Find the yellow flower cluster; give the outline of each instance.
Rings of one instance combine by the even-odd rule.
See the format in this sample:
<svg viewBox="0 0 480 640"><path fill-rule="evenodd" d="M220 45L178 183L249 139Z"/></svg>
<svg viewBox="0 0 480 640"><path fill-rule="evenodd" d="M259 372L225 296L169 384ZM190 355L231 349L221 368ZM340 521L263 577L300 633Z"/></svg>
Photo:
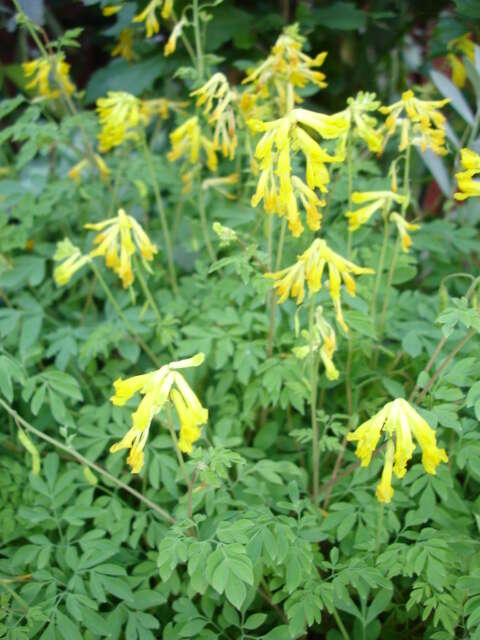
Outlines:
<svg viewBox="0 0 480 640"><path fill-rule="evenodd" d="M422 450L422 462L426 472L435 476L437 466L442 462L449 462L445 450L437 447L435 433L426 422L408 402L402 399L397 399L388 403L376 414L347 436L348 441L357 441L356 455L360 458L362 467L368 466L383 431L388 438L384 469L380 483L377 487L376 494L379 501L389 503L394 493L391 485L392 471L399 479L405 475L407 462L411 459L415 448L412 436L415 438Z"/></svg>
<svg viewBox="0 0 480 640"><path fill-rule="evenodd" d="M292 350L298 359L303 359L310 353L311 347L314 352L319 351L321 359L324 365L327 378L332 381L338 379L339 373L333 361L333 356L337 348L336 341L336 335L332 326L327 322L323 316L323 310L320 305L316 311L315 318L315 322L313 326L313 336L310 336L308 331L302 331L302 336L308 340L308 344L301 347L296 347Z"/></svg>
<svg viewBox="0 0 480 640"><path fill-rule="evenodd" d="M120 33L118 42L111 52L111 56L115 57L119 56L130 62L136 57L133 50L133 33L131 29L125 27Z"/></svg>
<svg viewBox="0 0 480 640"><path fill-rule="evenodd" d="M388 131L388 137L394 133L398 124L401 128L401 136L399 150L403 151L410 145L419 146L422 152L429 148L438 155L444 155L448 152L445 146L445 116L438 110L451 101L447 99L432 101L427 101L416 98L412 90L407 90L402 95L401 100L389 106L380 107L379 112L388 115L385 123ZM399 117L405 112L406 117Z"/></svg>
<svg viewBox="0 0 480 640"><path fill-rule="evenodd" d="M199 122L198 117L194 116L175 129L170 135L170 140L172 148L167 155L168 161L174 161L185 156L189 163L193 165L198 163L200 156L200 151L203 150L206 156L206 165L212 171L216 171L218 163L215 144L202 134Z"/></svg>
<svg viewBox="0 0 480 640"><path fill-rule="evenodd" d="M169 401L174 404L180 423L180 436L178 444L181 451L185 453L191 453L193 445L201 436L200 426L206 423L208 419L208 410L203 407L179 370L191 367L196 367L202 364L204 360L204 354L200 353L188 359L172 362L153 372L124 379L119 379L114 382L115 393L111 398L111 402L117 406L122 406L138 391L143 397L137 409L132 415L132 426L121 441L112 445L109 451L113 453L123 449L131 449L127 461L131 468L132 473L139 473L144 463L144 448L147 441L152 420Z"/></svg>
<svg viewBox="0 0 480 640"><path fill-rule="evenodd" d="M87 255L83 255L79 248L72 244L69 239L65 239L58 243L56 252L53 257L54 262L60 262L61 264L55 268L53 274L55 282L58 286L62 286L68 283L75 273L85 265L91 258Z"/></svg>
<svg viewBox="0 0 480 640"><path fill-rule="evenodd" d="M125 139L135 137L136 135L136 129L141 122L147 124L147 119L142 109L142 101L127 92L108 92L107 98L99 98L97 101L97 110L101 127L101 131L99 135L99 145L100 151L105 152L116 146L120 145Z"/></svg>
<svg viewBox="0 0 480 640"><path fill-rule="evenodd" d="M161 8L161 17L166 20L170 17L173 7L173 0L151 0L143 11L134 17L133 22L145 22L147 39L151 37L155 34L159 32L160 27L156 12L157 10Z"/></svg>
<svg viewBox="0 0 480 640"><path fill-rule="evenodd" d="M237 143L235 114L232 105L236 102L237 98L235 92L231 89L227 79L222 73L215 73L204 85L190 94L197 97L196 103L199 107L203 105L205 115L209 117L209 122L216 125L213 140L216 149L221 150L224 157L234 158Z"/></svg>
<svg viewBox="0 0 480 640"><path fill-rule="evenodd" d="M75 86L70 80L69 75L70 65L64 61L62 56L59 55L55 56L51 56L47 59L41 58L21 64L25 77L33 79L25 86L30 90L36 90L40 96L49 99L54 99L62 96L62 90L69 95L73 94L75 90Z"/></svg>
<svg viewBox="0 0 480 640"><path fill-rule="evenodd" d="M321 213L318 209L326 204L315 192L317 188L323 193L327 192L329 175L326 163L341 161L343 157L329 155L307 131L306 127L326 139L337 138L348 129L348 123L344 117L337 115L330 116L299 108L293 110L285 117L269 122L254 120L249 121L249 126L255 131L265 133L256 146L255 155L260 162L260 174L256 191L252 198L252 206L256 207L263 199L265 210L269 213L276 213L280 216L286 215L292 236L298 237L304 230L298 210L298 198L306 212L308 227L315 231L321 227ZM306 183L296 176L292 176L291 167L291 154L299 149L305 157L306 167Z"/></svg>
<svg viewBox="0 0 480 640"><path fill-rule="evenodd" d="M406 196L395 193L392 191L373 191L371 192L353 192L351 198L353 204L360 204L369 203L362 207L353 211L349 210L345 214L349 221L349 231L355 231L370 220L374 213L381 209L387 214L394 203L401 204L405 202Z"/></svg>
<svg viewBox="0 0 480 640"><path fill-rule="evenodd" d="M92 257L104 255L106 266L114 271L122 280L124 288L128 287L134 282L131 260L137 249L145 260L151 261L157 250L156 245L152 243L141 226L133 217L126 214L124 210L120 209L117 216L98 223L90 223L83 226L88 229L102 231L94 238L94 244L99 246L89 254Z"/></svg>
<svg viewBox="0 0 480 640"><path fill-rule="evenodd" d="M452 80L459 88L463 88L465 85L467 75L465 66L463 62L459 57L459 53L465 56L473 63L475 59L475 44L471 39L471 33L464 33L463 35L450 41L447 46L449 51L446 57L452 71Z"/></svg>
<svg viewBox="0 0 480 640"><path fill-rule="evenodd" d="M350 275L373 274L374 270L357 266L331 250L324 239L316 239L306 251L300 256L295 264L280 271L266 274L266 277L275 280L274 287L279 297L279 304L284 303L289 296L296 298L297 304L301 304L305 295L305 279L311 294L318 291L322 288L322 280L325 268L328 267L329 283L329 292L335 308L337 321L344 331L348 332L348 328L344 320L341 306L340 293L342 279L349 295L355 296L356 288L355 279Z"/></svg>
<svg viewBox="0 0 480 640"><path fill-rule="evenodd" d="M271 51L270 55L243 80L243 84L254 83L255 87L266 98L269 94L269 85L273 84L278 95L283 103L287 104L288 99L286 86L297 87L304 87L309 81L320 88L326 88L325 74L317 70L323 63L328 53L323 52L312 58L302 51L305 40L298 32L298 25L295 24L286 28L283 33L277 40ZM299 95L294 93L294 100L298 103L302 101Z"/></svg>
<svg viewBox="0 0 480 640"><path fill-rule="evenodd" d="M78 181L83 171L88 167L89 161L86 157L72 167L68 173L69 177L74 181ZM101 156L97 154L94 154L94 158L95 164L102 178L107 179L110 174L110 170Z"/></svg>
<svg viewBox="0 0 480 640"><path fill-rule="evenodd" d="M457 173L456 176L458 183L458 187L459 191L454 194L455 199L461 201L473 196L474 197L480 197L480 181L474 179L480 172L480 157L477 153L467 148L461 149L461 161L464 171Z"/></svg>
<svg viewBox="0 0 480 640"><path fill-rule="evenodd" d="M370 114L380 108L380 101L375 100L377 94L360 91L355 98L351 97L347 99L348 108L337 115L341 115L347 120L350 130L367 144L369 150L376 153L380 152L382 148L383 136L381 132L378 128L378 121ZM344 145L346 141L346 134L343 139Z"/></svg>
<svg viewBox="0 0 480 640"><path fill-rule="evenodd" d="M402 249L407 254L412 243L411 237L408 232L416 231L420 228L419 224L407 222L401 215L395 212L390 215L390 220L396 224L400 237Z"/></svg>

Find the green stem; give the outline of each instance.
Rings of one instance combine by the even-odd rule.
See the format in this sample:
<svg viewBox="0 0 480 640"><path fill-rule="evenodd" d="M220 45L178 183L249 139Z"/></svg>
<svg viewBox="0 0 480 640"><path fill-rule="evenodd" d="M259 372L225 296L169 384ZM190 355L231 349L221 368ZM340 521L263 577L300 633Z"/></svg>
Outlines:
<svg viewBox="0 0 480 640"><path fill-rule="evenodd" d="M309 314L309 340L310 362L311 421L312 435L312 456L313 478L313 500L315 505L318 505L319 483L319 435L317 419L317 395L318 373L318 359L314 352L314 324L315 294L313 294L310 305Z"/></svg>
<svg viewBox="0 0 480 640"><path fill-rule="evenodd" d="M202 231L206 247L211 261L214 263L217 259L216 255L210 240L209 234L208 223L206 215L205 206L201 182L199 179L198 188L198 201L200 216Z"/></svg>
<svg viewBox="0 0 480 640"><path fill-rule="evenodd" d="M335 620L344 640L349 640L349 636L343 623L335 607L333 605L332 607L332 613L335 619Z"/></svg>
<svg viewBox="0 0 480 640"><path fill-rule="evenodd" d="M167 424L175 451L187 488L190 487L190 480L184 462L182 453L179 448L178 441L175 432L171 412L171 408L169 403L167 403Z"/></svg>
<svg viewBox="0 0 480 640"><path fill-rule="evenodd" d="M29 608L27 603L8 585L7 581L0 579L0 584L10 595L20 606L27 616L29 612Z"/></svg>
<svg viewBox="0 0 480 640"><path fill-rule="evenodd" d="M386 251L388 245L389 233L389 225L387 215L385 215L384 220L384 230L383 239L377 270L374 291L372 299L371 308L371 313L373 325L375 323L376 309L376 305L378 293L384 266Z"/></svg>
<svg viewBox="0 0 480 640"><path fill-rule="evenodd" d="M114 308L118 316L124 323L131 336L150 358L157 368L160 368L161 364L153 352L137 334L135 330L131 325L118 303L115 299L108 286L95 264L93 258L89 263L108 299Z"/></svg>
<svg viewBox="0 0 480 640"><path fill-rule="evenodd" d="M146 298L148 302L155 314L158 320L161 322L162 318L158 308L148 286L148 285L143 275L142 266L139 260L135 260L136 268L137 266L136 273L138 278L142 289Z"/></svg>
<svg viewBox="0 0 480 640"><path fill-rule="evenodd" d="M151 154L146 139L144 131L141 136L142 143L145 159L148 167L153 188L157 207L162 226L166 251L168 268L172 289L176 295L178 293L178 289L173 256L173 252L166 215L155 174Z"/></svg>
<svg viewBox="0 0 480 640"><path fill-rule="evenodd" d="M276 256L275 270L277 271L280 269L283 252L285 236L286 234L286 230L288 222L286 216L282 220L282 222L278 246L277 257Z"/></svg>
<svg viewBox="0 0 480 640"><path fill-rule="evenodd" d="M95 471L109 480L118 487L129 493L148 506L166 521L173 524L175 521L172 516L139 492L124 483L95 463L92 462L80 454L74 449L63 444L57 440L38 430L21 417L12 407L0 399L0 405L13 417L16 422L20 424L27 430L35 435L42 440L65 452L80 463L94 469Z"/></svg>
<svg viewBox="0 0 480 640"><path fill-rule="evenodd" d="M380 503L379 508L379 513L377 525L376 548L376 554L378 555L380 548L381 542L381 538L383 526L383 520L384 516L385 504L384 503Z"/></svg>
<svg viewBox="0 0 480 640"><path fill-rule="evenodd" d="M204 76L204 61L202 49L200 29L198 0L193 0L192 9L193 7L193 17L194 27L195 43L197 63L197 69L200 81L203 82Z"/></svg>

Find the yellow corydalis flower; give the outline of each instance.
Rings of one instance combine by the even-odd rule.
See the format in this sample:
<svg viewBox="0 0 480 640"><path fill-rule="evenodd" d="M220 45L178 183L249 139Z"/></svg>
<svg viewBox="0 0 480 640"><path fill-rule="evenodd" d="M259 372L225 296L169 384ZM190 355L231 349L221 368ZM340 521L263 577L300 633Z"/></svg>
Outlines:
<svg viewBox="0 0 480 640"><path fill-rule="evenodd" d="M255 207L263 200L266 213L276 213L280 216L286 215L292 235L298 237L304 230L298 210L298 199L307 213L307 225L314 231L319 230L321 223L321 215L318 209L325 205L325 201L316 195L315 189L319 189L322 193L326 193L329 180L329 175L326 163L341 161L342 157L329 155L303 127L308 127L322 137L329 139L338 137L348 129L348 122L341 116L335 115L329 116L302 109L294 109L285 117L269 122L254 120L248 122L251 129L264 134L257 144L255 154L260 163L260 173L255 194L252 197L251 206ZM292 177L291 166L291 155L299 149L305 157L306 167L306 183L296 176Z"/></svg>
<svg viewBox="0 0 480 640"><path fill-rule="evenodd" d="M108 92L107 98L99 98L97 101L97 110L101 127L101 131L99 135L99 148L101 152L105 152L116 146L122 144L125 139L137 136L135 130L141 121L146 123L146 117L142 110L142 104L140 100L131 94L124 92Z"/></svg>
<svg viewBox="0 0 480 640"><path fill-rule="evenodd" d="M393 203L401 204L405 202L406 196L397 194L392 191L374 191L370 192L353 192L351 198L353 204L360 204L369 203L365 206L353 211L349 210L344 214L349 220L349 231L355 231L361 226L369 221L376 211L383 209L387 214Z"/></svg>
<svg viewBox="0 0 480 640"><path fill-rule="evenodd" d="M122 279L123 287L127 288L133 283L134 279L131 263L131 259L138 249L144 260L151 261L158 248L152 243L139 223L131 216L127 215L123 209L119 209L117 216L98 223L91 223L84 225L85 228L100 231L94 240L94 244L99 246L90 253L90 257L104 255L106 266L111 269Z"/></svg>
<svg viewBox="0 0 480 640"><path fill-rule="evenodd" d="M475 56L475 44L471 39L471 33L467 32L461 36L450 41L447 46L449 52L446 57L452 71L452 81L460 88L464 88L467 76L466 69L463 61L459 58L459 54L462 54L467 57L470 61L474 62Z"/></svg>
<svg viewBox="0 0 480 640"><path fill-rule="evenodd" d="M119 56L130 62L136 57L133 50L133 31L128 28L124 28L120 33L118 42L111 52L111 56L115 57Z"/></svg>
<svg viewBox="0 0 480 640"><path fill-rule="evenodd" d="M167 155L168 160L173 162L182 157L185 156L190 164L195 165L199 161L201 149L205 152L206 158L206 165L212 171L216 171L218 164L215 144L203 135L199 124L198 117L194 116L178 127L170 134L170 140L172 148Z"/></svg>
<svg viewBox="0 0 480 640"><path fill-rule="evenodd" d="M429 148L438 155L444 155L448 152L445 146L445 116L438 110L450 102L448 98L443 100L427 101L416 98L412 90L403 92L401 100L389 106L380 107L379 112L388 115L385 124L388 131L387 139L392 135L399 124L401 130L400 151L404 150L410 145L419 146L422 152ZM406 117L400 117L404 112Z"/></svg>
<svg viewBox="0 0 480 640"><path fill-rule="evenodd" d="M396 224L400 237L402 249L407 254L412 243L411 237L408 232L416 231L420 228L420 224L410 223L408 222L399 214L395 212L390 215L390 220Z"/></svg>
<svg viewBox="0 0 480 640"><path fill-rule="evenodd" d="M88 167L89 161L86 157L71 168L68 173L69 177L74 181L78 181L80 177L82 172ZM107 179L110 174L110 170L101 156L97 154L94 154L95 163L102 178Z"/></svg>
<svg viewBox="0 0 480 640"><path fill-rule="evenodd" d="M178 38L182 35L184 26L187 26L187 21L182 17L180 21L176 23L165 45L164 50L164 55L167 57L173 53L174 53L176 49L176 45Z"/></svg>
<svg viewBox="0 0 480 640"><path fill-rule="evenodd" d="M151 0L140 14L136 15L133 19L134 22L145 22L147 39L151 37L155 34L159 32L160 26L156 14L157 9L162 8L161 17L166 20L170 17L173 7L173 0Z"/></svg>
<svg viewBox="0 0 480 640"><path fill-rule="evenodd" d="M121 441L111 446L110 452L114 453L123 449L131 449L127 461L131 468L132 473L139 473L144 463L144 455L143 451L147 441L152 420L168 402L174 403L180 422L180 436L178 444L181 451L185 453L191 453L193 444L201 437L200 426L208 421L208 410L203 407L183 376L178 370L198 366L204 362L204 354L200 353L188 359L172 362L153 372L124 379L119 379L114 382L115 393L110 400L115 406L122 406L138 391L143 397L136 410L132 415L132 426Z"/></svg>
<svg viewBox="0 0 480 640"><path fill-rule="evenodd" d="M352 275L373 274L373 269L359 267L331 250L324 239L316 239L308 249L298 257L297 263L278 272L264 274L265 276L274 280L274 288L279 297L279 304L284 303L289 296L297 299L297 304L301 304L305 295L305 279L311 294L318 291L322 288L322 280L325 268L328 268L329 284L329 292L335 308L337 321L344 331L348 332L348 328L344 320L341 306L340 295L342 279L350 296L355 296L356 288L355 280Z"/></svg>
<svg viewBox="0 0 480 640"><path fill-rule="evenodd" d="M102 14L107 17L114 15L121 11L123 7L123 4L114 4L116 5L111 5L107 6L102 9Z"/></svg>
<svg viewBox="0 0 480 640"><path fill-rule="evenodd" d="M455 174L458 182L458 187L459 191L454 194L454 199L461 201L471 197L480 197L480 182L474 179L480 172L480 155L467 148L461 149L461 163L465 171Z"/></svg>
<svg viewBox="0 0 480 640"><path fill-rule="evenodd" d="M222 73L215 73L204 85L190 94L197 97L196 103L199 107L204 105L204 114L209 117L209 122L216 125L213 140L215 146L217 150L221 150L224 157L234 158L237 143L235 114L233 110L232 105L237 99L235 92L231 89L227 79Z"/></svg>
<svg viewBox="0 0 480 640"><path fill-rule="evenodd" d="M422 462L426 472L435 476L437 466L442 462L448 462L448 458L444 449L438 449L436 442L436 435L429 425L405 399L397 399L386 404L378 413L358 427L355 431L347 435L348 441L357 441L356 455L360 458L362 467L368 466L383 431L388 438L384 472L377 488L377 499L382 502L390 502L394 492L391 486L392 471L399 479L405 475L407 462L412 458L415 447L413 440L414 437L422 450Z"/></svg>
<svg viewBox="0 0 480 640"><path fill-rule="evenodd" d="M304 87L310 82L320 88L326 88L325 74L317 70L323 63L328 53L323 52L312 58L302 51L305 40L298 32L298 25L294 24L286 28L273 47L269 56L261 63L243 80L242 84L253 83L259 91L268 96L270 83L273 85L282 102L286 102L288 98L286 94L286 85L293 87ZM297 103L302 102L300 95L293 93L294 99Z"/></svg>
<svg viewBox="0 0 480 640"><path fill-rule="evenodd" d="M57 248L52 260L62 263L55 268L53 274L55 282L59 286L66 285L77 271L81 269L91 258L87 255L83 255L79 248L72 244L70 240L66 238L64 240L57 243Z"/></svg>
<svg viewBox="0 0 480 640"><path fill-rule="evenodd" d="M334 329L325 319L323 315L323 310L320 305L315 312L315 322L313 326L313 336L311 337L308 331L302 331L302 336L308 341L307 345L300 347L296 347L292 349L297 358L303 359L311 353L311 349L315 352L319 351L321 359L324 365L327 378L332 381L338 379L339 373L333 361L333 356L337 348L336 343L336 335Z"/></svg>
<svg viewBox="0 0 480 640"><path fill-rule="evenodd" d="M73 94L75 90L75 86L70 80L69 75L70 65L64 61L62 56L59 55L55 56L51 56L47 59L41 58L28 62L22 64L23 71L26 78L32 78L30 82L26 85L26 89L32 90L36 90L40 96L49 99L54 99L61 96L62 90L69 95Z"/></svg>
<svg viewBox="0 0 480 640"><path fill-rule="evenodd" d="M377 153L381 151L383 139L383 135L378 128L378 122L370 113L379 109L381 103L375 99L377 94L360 91L355 98L351 97L347 99L348 108L339 114L347 120L350 130L352 130L354 135L362 139L367 145L370 151ZM346 144L346 134L342 142Z"/></svg>

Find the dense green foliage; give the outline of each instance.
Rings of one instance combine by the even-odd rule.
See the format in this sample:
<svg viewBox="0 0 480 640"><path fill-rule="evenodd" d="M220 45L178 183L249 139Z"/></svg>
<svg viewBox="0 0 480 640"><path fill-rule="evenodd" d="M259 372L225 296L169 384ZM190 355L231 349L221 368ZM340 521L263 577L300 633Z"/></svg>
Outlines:
<svg viewBox="0 0 480 640"><path fill-rule="evenodd" d="M357 140L348 146L348 161L329 165L330 181L321 231L294 237L287 232L280 267L287 267L321 235L337 253L376 270L384 247L384 270L377 276L358 276L356 297L341 293L348 334L336 324L338 380L312 374L314 355L296 358L293 348L311 345L313 304L320 305L333 326L335 312L326 286L298 307L293 299L276 306L264 266L275 267L282 220L250 205L258 177L251 172L247 126L238 127L239 146L234 161L219 156L219 176L238 172L240 181L221 192L204 185L210 174L204 166L190 193L182 189L182 166L167 159L170 133L197 109L189 93L220 68L239 84L246 70L267 56L285 22L272 8L259 19L254 10L214 2L202 9L200 34L189 24L186 37L201 36L205 77L187 58L180 39L175 54L165 59L157 41L138 36L135 61L113 60L91 75L85 93L47 101L28 91L18 61L7 68L0 110L0 358L0 639L213 639L376 638L480 638L480 413L478 281L478 197L459 204L453 198L462 145L480 152L480 51L477 45L474 61L464 59L469 80L461 92L431 62L447 53L447 42L472 28L480 14L475 2L458 0L456 8L436 22L428 55L413 47L406 3L394 10L379 3L370 12L349 2L331 2L310 12L301 4L296 15L313 57L331 43L331 62L324 67L331 89L305 88L303 107L330 112L345 110L345 98L360 89L375 90L386 105L421 78L426 99L451 98L444 111L449 127L446 157L410 150L408 188L398 168L399 189L410 189L409 215L421 224L409 253L400 252L396 228L378 216L350 236L344 215L353 191L390 190L398 143L392 139L378 157ZM131 474L123 454L109 454L109 448L129 430L137 401L115 407L110 401L115 380L141 374L202 351L206 362L184 374L210 416L183 467L172 442L166 411L154 418L140 475ZM404 478L395 480L393 502L381 505L374 494L383 463L382 451L363 469L345 436L392 399L413 397L449 457L433 476L425 473L417 450ZM134 260L135 283L128 289L99 257L94 272L86 265L63 287L54 278L56 244L67 237L87 255L95 235L82 226L115 216L119 207L139 221L160 250L152 262ZM113 89L148 99L160 97L187 103L165 119L153 119L145 129L147 152L135 138L103 155L111 176L103 180L92 158L100 128L92 102ZM128 3L103 32L107 50L145 4ZM377 45L368 61L368 37L396 22L394 54ZM165 208L179 288L172 288L158 198ZM34 24L24 16L20 23L32 58L40 57ZM311 400L318 428L318 487L313 484ZM80 34L70 32L48 44L69 56ZM358 86L350 86L355 51L365 58ZM214 221L235 231L230 242L212 230ZM86 170L76 181L67 173L86 156ZM88 0L89 10L100 12L98 3ZM264 28L272 42L260 42Z"/></svg>

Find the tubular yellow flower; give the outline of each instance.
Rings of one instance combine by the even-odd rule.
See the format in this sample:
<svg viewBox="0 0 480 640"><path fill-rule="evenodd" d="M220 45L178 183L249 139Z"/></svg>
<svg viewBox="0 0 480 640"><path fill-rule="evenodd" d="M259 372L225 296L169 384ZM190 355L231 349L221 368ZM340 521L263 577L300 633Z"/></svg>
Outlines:
<svg viewBox="0 0 480 640"><path fill-rule="evenodd" d="M294 87L304 87L310 82L320 88L326 88L325 74L317 70L323 63L328 53L323 52L312 58L305 54L302 50L305 39L298 32L298 25L294 24L286 28L283 33L277 40L266 60L253 69L243 81L243 84L254 83L258 90L263 91L268 95L269 85L273 85L281 99L285 99L285 86L288 84ZM299 95L294 93L295 102L301 102L302 100Z"/></svg>
<svg viewBox="0 0 480 640"><path fill-rule="evenodd" d="M311 337L308 330L301 331L302 336L307 340L307 344L303 346L293 348L292 351L298 359L304 359L311 351L315 352L319 351L321 359L324 365L326 375L329 380L335 380L339 378L339 373L333 362L333 356L336 350L336 335L334 329L325 319L323 315L323 310L320 305L315 312L315 322L313 326L313 334Z"/></svg>
<svg viewBox="0 0 480 640"><path fill-rule="evenodd" d="M141 121L145 121L145 117L142 113L140 100L131 94L124 92L108 92L107 98L101 98L97 100L97 110L102 129L99 135L99 148L101 152L105 152L116 146L120 145L128 137L135 137L135 130Z"/></svg>
<svg viewBox="0 0 480 640"><path fill-rule="evenodd" d="M392 191L375 191L371 192L353 192L351 199L354 204L371 203L354 211L347 211L345 214L349 221L349 231L356 231L362 225L368 222L375 212L382 208L387 214L394 202L398 204L405 202L406 196L398 194Z"/></svg>
<svg viewBox="0 0 480 640"><path fill-rule="evenodd" d="M400 237L402 246L402 250L407 254L412 242L411 238L408 232L416 231L420 228L419 224L410 223L405 220L401 215L395 212L390 215L390 220L396 224Z"/></svg>
<svg viewBox="0 0 480 640"><path fill-rule="evenodd" d="M438 155L443 155L447 153L445 146L445 118L439 109L449 103L449 99L433 101L427 101L416 98L412 90L403 92L401 100L389 106L380 107L379 112L388 115L385 123L388 130L387 140L394 132L398 124L402 130L401 143L398 150L403 150L410 144L419 147L424 152L428 147ZM405 112L406 120L399 117Z"/></svg>
<svg viewBox="0 0 480 640"><path fill-rule="evenodd" d="M115 57L119 56L130 62L136 57L133 50L133 33L131 29L127 28L122 30L120 33L118 42L111 52L111 56Z"/></svg>
<svg viewBox="0 0 480 640"><path fill-rule="evenodd" d="M195 115L178 127L170 134L170 140L172 148L167 155L168 160L173 162L185 155L189 163L195 165L198 161L200 157L200 152L203 148L206 157L205 162L208 168L213 172L217 170L218 160L214 143L202 135L198 119Z"/></svg>
<svg viewBox="0 0 480 640"><path fill-rule="evenodd" d="M56 56L51 56L47 59L41 58L28 62L22 64L24 75L28 78L32 77L32 79L25 87L30 90L36 90L40 96L49 99L54 99L60 97L62 92L60 86L70 96L75 90L75 86L70 80L69 75L70 65L64 61L63 56L58 55Z"/></svg>
<svg viewBox="0 0 480 640"><path fill-rule="evenodd" d="M85 157L84 159L77 163L68 173L69 177L74 181L78 181L83 170L88 167L88 161ZM102 158L98 154L94 154L94 158L99 172L102 178L108 178L110 174L110 170Z"/></svg>
<svg viewBox="0 0 480 640"><path fill-rule="evenodd" d="M462 54L464 55L473 62L475 58L475 43L470 39L472 34L468 32L459 37L449 41L447 47L450 53L447 54L446 59L452 70L452 80L459 88L463 88L465 85L467 75L465 66L457 54Z"/></svg>
<svg viewBox="0 0 480 640"><path fill-rule="evenodd" d="M56 262L61 262L61 264L55 268L53 275L55 281L58 286L62 286L68 283L75 273L85 265L90 260L89 256L82 254L79 248L73 245L70 240L66 238L62 241L57 243L57 249L53 259Z"/></svg>
<svg viewBox="0 0 480 640"><path fill-rule="evenodd" d="M139 473L144 463L144 455L143 451L147 441L152 420L168 402L172 402L176 409L180 422L180 431L179 448L186 453L191 453L193 444L201 435L200 425L205 424L208 419L208 410L204 408L178 369L200 366L204 360L204 354L200 353L191 358L170 363L153 372L136 376L125 380L119 379L114 383L115 393L111 398L111 402L117 406L122 406L138 391L143 397L137 409L132 415L132 426L121 441L112 445L109 451L113 453L122 449L131 449L126 462L131 466L132 473Z"/></svg>
<svg viewBox="0 0 480 640"><path fill-rule="evenodd" d="M317 208L325 205L325 201L315 194L314 189L318 188L321 192L326 193L329 179L326 163L341 161L343 158L329 155L307 132L301 125L305 125L325 138L334 138L340 136L349 126L344 118L337 115L328 116L303 109L294 109L285 117L269 122L250 120L248 124L252 130L265 133L256 145L255 156L260 162L260 173L255 194L252 198L252 207L256 206L263 200L266 213L276 213L280 216L286 215L290 230L296 238L304 231L298 209L298 198L307 213L307 224L314 232L320 228L321 215ZM292 177L290 155L297 150L301 150L306 160L306 185L299 177Z"/></svg>
<svg viewBox="0 0 480 640"><path fill-rule="evenodd" d="M134 279L131 263L131 258L135 253L137 248L144 260L151 261L157 250L156 245L152 243L138 222L132 217L126 214L123 209L119 209L117 217L105 220L99 223L88 224L84 225L85 228L100 231L94 240L94 244L100 245L90 253L91 258L102 254L105 258L106 266L111 269L122 279L123 287L127 288L133 283Z"/></svg>
<svg viewBox="0 0 480 640"><path fill-rule="evenodd" d="M328 267L330 296L334 304L337 320L340 326L347 332L348 328L343 318L340 299L341 280L343 280L347 291L351 296L355 296L356 285L352 275L373 274L374 270L357 266L331 250L324 239L316 239L308 249L300 256L295 264L278 272L265 274L265 276L274 280L274 288L279 296L279 304L285 302L289 295L297 298L297 305L302 303L305 293L305 279L310 292L317 292L322 286L322 279L325 268Z"/></svg>
<svg viewBox="0 0 480 640"><path fill-rule="evenodd" d="M427 423L405 399L397 399L388 403L376 414L347 436L348 441L357 441L356 455L361 459L361 466L368 466L383 431L387 437L387 451L384 470L381 481L377 488L377 498L382 502L390 502L393 492L391 488L391 481L392 471L399 479L405 475L408 461L412 458L415 447L413 441L412 436L416 439L422 451L422 463L426 472L435 476L437 466L442 462L448 462L448 458L444 449L438 449L436 442L436 434Z"/></svg>
<svg viewBox="0 0 480 640"><path fill-rule="evenodd" d="M164 55L167 57L176 51L176 44L178 39L181 35L183 31L184 26L188 23L186 21L183 17L179 22L176 23L172 31L164 48Z"/></svg>
<svg viewBox="0 0 480 640"><path fill-rule="evenodd" d="M378 128L378 121L370 113L377 110L381 105L380 101L375 100L377 94L360 91L355 98L351 97L347 99L348 108L340 114L346 119L354 135L362 139L367 145L370 151L377 153L381 151L383 139L383 135ZM341 142L346 143L346 134Z"/></svg>
<svg viewBox="0 0 480 640"><path fill-rule="evenodd" d="M467 148L461 149L461 162L465 171L455 174L458 182L459 191L454 194L455 199L461 201L471 197L480 197L480 182L472 178L476 177L480 172L480 155Z"/></svg>
<svg viewBox="0 0 480 640"><path fill-rule="evenodd" d="M123 4L117 4L113 5L107 6L102 9L102 14L107 17L114 15L122 10L123 6Z"/></svg>
<svg viewBox="0 0 480 640"><path fill-rule="evenodd" d="M162 8L161 15L163 19L167 19L170 17L173 7L173 0L151 0L146 7L140 14L136 15L133 19L134 22L145 22L147 39L159 32L160 25L156 15L156 10Z"/></svg>

